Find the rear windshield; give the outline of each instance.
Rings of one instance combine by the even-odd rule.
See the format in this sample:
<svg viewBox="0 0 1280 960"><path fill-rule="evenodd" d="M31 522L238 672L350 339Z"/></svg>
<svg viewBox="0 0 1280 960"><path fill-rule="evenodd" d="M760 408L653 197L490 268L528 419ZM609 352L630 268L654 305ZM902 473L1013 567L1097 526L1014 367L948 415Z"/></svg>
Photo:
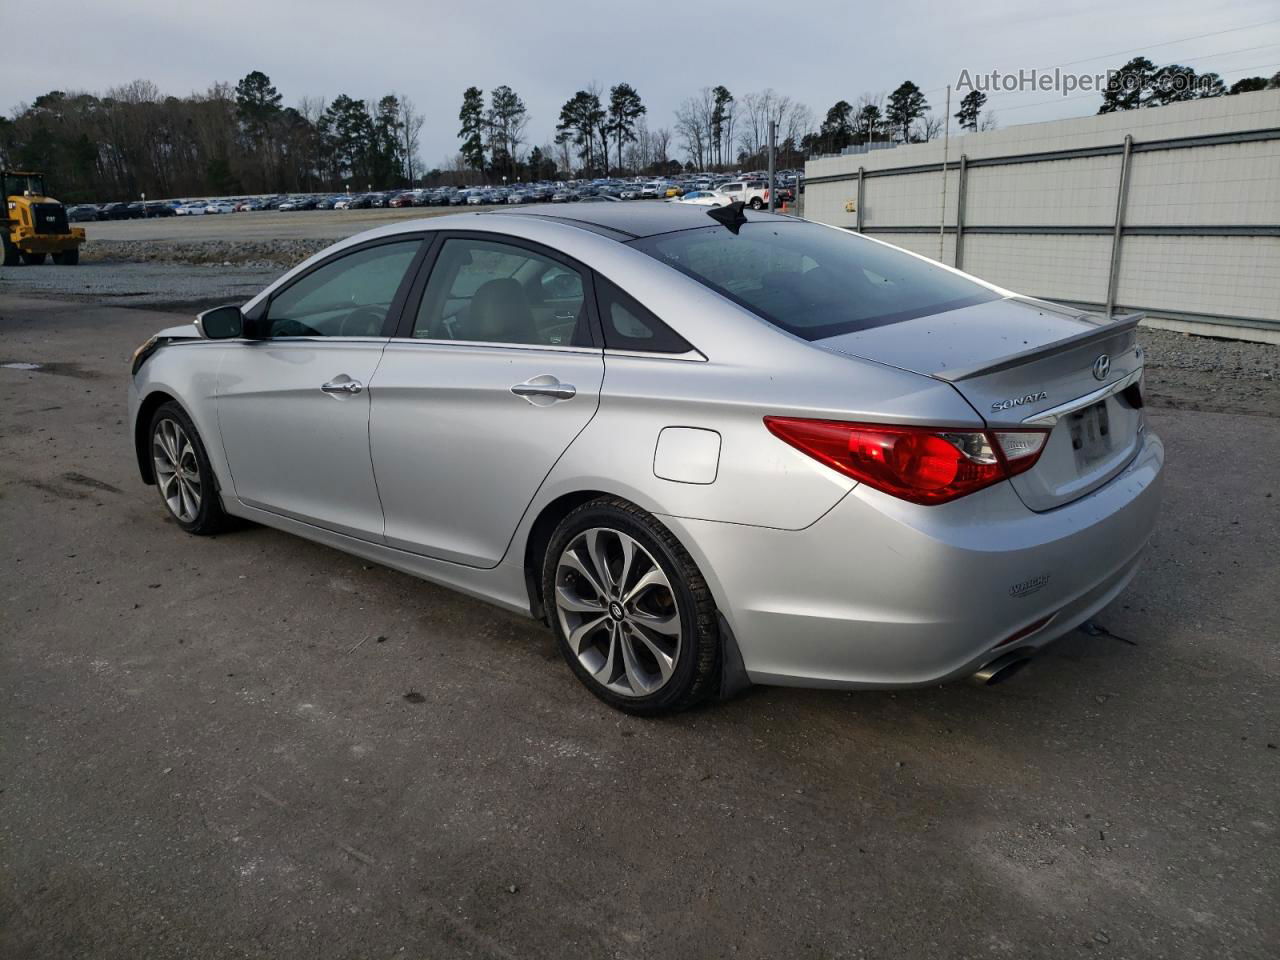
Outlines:
<svg viewBox="0 0 1280 960"><path fill-rule="evenodd" d="M999 295L980 285L896 249L853 235L809 223L747 222L736 235L721 225L637 239L632 245L729 298L777 326L807 340L816 340L1000 299Z"/></svg>

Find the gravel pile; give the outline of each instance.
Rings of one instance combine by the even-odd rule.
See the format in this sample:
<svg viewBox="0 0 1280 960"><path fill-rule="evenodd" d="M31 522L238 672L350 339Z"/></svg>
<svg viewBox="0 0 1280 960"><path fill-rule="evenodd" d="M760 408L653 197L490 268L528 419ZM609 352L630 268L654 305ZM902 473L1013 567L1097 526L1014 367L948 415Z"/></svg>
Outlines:
<svg viewBox="0 0 1280 960"><path fill-rule="evenodd" d="M1146 354L1145 394L1151 406L1280 417L1280 346L1268 344L1212 338L1142 327L1138 336Z"/></svg>
<svg viewBox="0 0 1280 960"><path fill-rule="evenodd" d="M1280 347L1274 345L1204 337L1188 334L1142 327L1139 336L1146 352L1147 369L1172 369L1210 373L1228 379L1273 381L1280 378Z"/></svg>
<svg viewBox="0 0 1280 960"><path fill-rule="evenodd" d="M291 267L340 239L335 237L314 239L226 240L151 241L147 240L89 240L82 249L82 260L88 262L113 263L159 263L238 266L257 268L274 268Z"/></svg>
<svg viewBox="0 0 1280 960"><path fill-rule="evenodd" d="M43 266L0 269L0 293L18 297L33 296L65 300L77 300L108 306L140 307L189 314L206 307L247 300L280 276L280 266L229 265L214 263L198 266L162 262L124 263L109 261L82 261L78 267Z"/></svg>

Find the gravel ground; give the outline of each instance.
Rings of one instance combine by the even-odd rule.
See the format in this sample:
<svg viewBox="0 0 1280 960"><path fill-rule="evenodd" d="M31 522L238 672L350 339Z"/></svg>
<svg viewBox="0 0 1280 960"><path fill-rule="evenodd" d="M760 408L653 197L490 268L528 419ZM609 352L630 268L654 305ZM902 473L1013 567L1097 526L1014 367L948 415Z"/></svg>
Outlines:
<svg viewBox="0 0 1280 960"><path fill-rule="evenodd" d="M574 681L545 628L485 604L283 533L251 525L218 537L186 537L167 519L155 489L141 485L123 411L129 357L137 342L182 316L78 302L0 297L0 958L124 960L329 958L662 960L689 957L831 960L1014 958L1018 960L1274 960L1278 943L1280 724L1276 583L1280 581L1280 422L1189 410L1153 409L1150 423L1169 446L1164 509L1148 560L1130 587L1099 618L1109 633L1069 635L1006 685L855 693L764 688L678 717L647 721L611 712Z"/></svg>
<svg viewBox="0 0 1280 960"><path fill-rule="evenodd" d="M226 265L217 261L200 266L159 262L131 263L100 261L83 263L74 269L51 267L0 269L0 295L76 300L86 303L194 312L209 306L246 300L281 274L280 266Z"/></svg>
<svg viewBox="0 0 1280 960"><path fill-rule="evenodd" d="M1280 418L1280 346L1207 337L1143 327L1139 335L1146 351L1146 386L1148 402L1153 405L1198 410L1254 414Z"/></svg>

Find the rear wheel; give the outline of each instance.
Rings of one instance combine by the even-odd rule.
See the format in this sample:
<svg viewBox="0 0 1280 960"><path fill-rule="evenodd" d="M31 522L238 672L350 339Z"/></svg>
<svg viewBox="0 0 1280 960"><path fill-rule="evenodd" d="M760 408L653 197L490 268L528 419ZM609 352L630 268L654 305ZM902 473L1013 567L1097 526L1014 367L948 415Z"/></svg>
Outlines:
<svg viewBox="0 0 1280 960"><path fill-rule="evenodd" d="M230 519L223 510L216 482L207 454L194 425L184 410L175 402L168 402L161 405L153 415L149 430L150 443L149 448L158 489L167 508L180 527L192 534L205 535L219 532L229 527Z"/></svg>
<svg viewBox="0 0 1280 960"><path fill-rule="evenodd" d="M20 255L23 263L27 265L41 265L46 262L46 253L22 253Z"/></svg>
<svg viewBox="0 0 1280 960"><path fill-rule="evenodd" d="M77 265L79 261L79 248L73 248L53 254L53 259L55 264L64 265Z"/></svg>
<svg viewBox="0 0 1280 960"><path fill-rule="evenodd" d="M3 265L7 267L17 266L20 262L20 254L16 246L10 242L7 236L2 237L3 257Z"/></svg>
<svg viewBox="0 0 1280 960"><path fill-rule="evenodd" d="M758 197L753 197L750 203L750 207L754 210L759 210L763 208L764 202Z"/></svg>
<svg viewBox="0 0 1280 960"><path fill-rule="evenodd" d="M719 639L715 606L701 572L673 534L648 513L618 498L600 498L578 507L561 522L552 537L544 561L542 581L545 604L563 656L583 684L605 703L632 714L652 715L686 709L715 692L719 674Z"/></svg>

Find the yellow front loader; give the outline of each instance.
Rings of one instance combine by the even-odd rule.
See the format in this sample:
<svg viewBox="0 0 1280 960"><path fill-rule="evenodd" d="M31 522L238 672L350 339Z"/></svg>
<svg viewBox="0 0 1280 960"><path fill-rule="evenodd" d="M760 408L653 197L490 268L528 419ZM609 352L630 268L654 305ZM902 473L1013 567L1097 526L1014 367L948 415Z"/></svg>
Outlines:
<svg viewBox="0 0 1280 960"><path fill-rule="evenodd" d="M79 260L79 247L85 240L85 230L69 226L66 207L47 195L43 174L14 171L0 171L5 208L0 219L0 237L3 243L3 265L7 267L22 263L32 265L43 264L50 253L56 264L75 265Z"/></svg>

